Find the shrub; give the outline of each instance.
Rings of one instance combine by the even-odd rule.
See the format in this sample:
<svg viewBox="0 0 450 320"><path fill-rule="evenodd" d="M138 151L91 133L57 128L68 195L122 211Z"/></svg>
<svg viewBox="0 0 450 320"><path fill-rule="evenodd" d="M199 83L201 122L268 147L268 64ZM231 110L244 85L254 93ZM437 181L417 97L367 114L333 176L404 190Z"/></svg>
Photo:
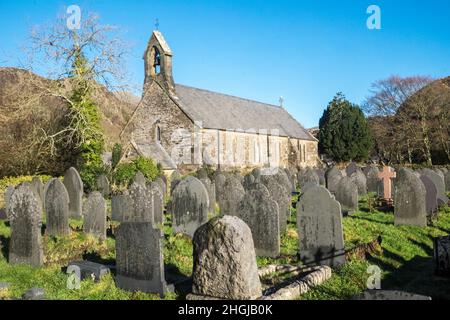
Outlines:
<svg viewBox="0 0 450 320"><path fill-rule="evenodd" d="M112 161L111 163L112 169L115 169L118 165L121 159L122 155L122 145L117 143L113 146L112 155Z"/></svg>
<svg viewBox="0 0 450 320"><path fill-rule="evenodd" d="M113 174L113 180L116 185L126 185L130 184L138 171L140 171L148 180L153 181L157 176L161 174L161 168L156 165L152 159L140 156L129 163L122 163L117 166Z"/></svg>

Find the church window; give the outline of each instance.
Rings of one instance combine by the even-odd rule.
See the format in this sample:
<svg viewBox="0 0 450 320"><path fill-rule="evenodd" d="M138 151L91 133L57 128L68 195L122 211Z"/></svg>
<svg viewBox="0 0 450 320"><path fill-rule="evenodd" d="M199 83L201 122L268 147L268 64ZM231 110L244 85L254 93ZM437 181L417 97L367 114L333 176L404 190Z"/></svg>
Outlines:
<svg viewBox="0 0 450 320"><path fill-rule="evenodd" d="M161 142L161 129L159 125L156 127L156 140L157 142Z"/></svg>
<svg viewBox="0 0 450 320"><path fill-rule="evenodd" d="M151 54L153 61L153 71L155 75L156 75L160 74L161 70L161 55L159 51L156 47L153 47L152 50L152 54Z"/></svg>

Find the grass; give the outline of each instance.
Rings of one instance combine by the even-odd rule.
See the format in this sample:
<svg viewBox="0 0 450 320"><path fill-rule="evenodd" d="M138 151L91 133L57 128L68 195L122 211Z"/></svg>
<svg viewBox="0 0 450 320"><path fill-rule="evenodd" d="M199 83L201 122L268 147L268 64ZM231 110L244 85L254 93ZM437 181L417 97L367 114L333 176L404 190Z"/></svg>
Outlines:
<svg viewBox="0 0 450 320"><path fill-rule="evenodd" d="M357 247L371 243L381 237L381 250L370 253L366 259L352 256L345 265L334 269L330 280L299 298L304 300L319 299L348 299L365 289L368 276L367 270L370 265L378 265L382 271L382 280L381 284L383 289L399 289L429 295L436 299L450 299L450 280L433 276L434 266L432 255L432 238L450 233L450 207L442 208L438 220L433 221L432 225L424 228L404 226L395 227L393 223L393 214L370 210L367 197L361 199L359 212L343 219L346 251L350 251ZM0 282L9 282L12 286L7 290L0 290L0 299L8 299L19 297L27 290L33 287L45 288L47 299L128 300L161 299L157 295L128 292L115 287L113 275L106 276L99 282L88 280L82 281L80 290L71 290L67 288L68 277L63 271L68 262L75 260L82 259L108 264L114 264L115 256L115 241L112 235L102 242L93 237L82 233L82 220L69 220L72 231L71 236L55 238L44 236L45 267L35 268L27 266L12 266L7 263L7 246L11 233L8 223L0 220L0 244L4 245L0 255ZM176 293L166 295L165 299L183 299L191 287L190 278L193 266L192 255L193 248L191 239L185 236L172 234L171 216L167 214L163 229L165 237L163 254L168 282L177 281ZM285 264L298 265L298 237L295 210L293 206L291 218L287 226L287 231L281 236L281 255L277 259L257 257L257 265L261 267L271 264ZM261 280L264 286L275 285L286 280L286 275L273 274Z"/></svg>

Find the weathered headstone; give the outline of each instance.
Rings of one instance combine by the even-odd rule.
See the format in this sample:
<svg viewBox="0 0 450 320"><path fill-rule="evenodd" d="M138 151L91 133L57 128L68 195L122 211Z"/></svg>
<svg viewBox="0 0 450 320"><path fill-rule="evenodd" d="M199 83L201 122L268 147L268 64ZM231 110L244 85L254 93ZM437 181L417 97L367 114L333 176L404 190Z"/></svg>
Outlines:
<svg viewBox="0 0 450 320"><path fill-rule="evenodd" d="M394 191L395 192L394 201L394 212L395 220L394 218L395 225L408 225L425 226L427 225L426 202L426 191L424 186L419 177L416 176L413 172L408 169L403 168L398 171Z"/></svg>
<svg viewBox="0 0 450 320"><path fill-rule="evenodd" d="M216 194L216 200L220 205L220 197L222 193L223 195L223 187L227 179L227 176L223 173L219 171L217 173L216 171L215 179L214 179Z"/></svg>
<svg viewBox="0 0 450 320"><path fill-rule="evenodd" d="M147 222L154 223L154 218L152 214L153 210L153 207L151 194L148 190L146 185L138 182L133 182L128 191L130 199L131 209L130 211L125 213L123 217L123 221L130 222Z"/></svg>
<svg viewBox="0 0 450 320"><path fill-rule="evenodd" d="M367 194L367 179L361 169L358 168L349 176L352 181L356 184L358 191L358 195L363 196Z"/></svg>
<svg viewBox="0 0 450 320"><path fill-rule="evenodd" d="M153 183L156 183L159 187L162 193L165 200L167 193L167 185L161 176L158 176Z"/></svg>
<svg viewBox="0 0 450 320"><path fill-rule="evenodd" d="M196 175L199 180L204 179L209 179L207 170L203 167L201 167L197 172L197 174Z"/></svg>
<svg viewBox="0 0 450 320"><path fill-rule="evenodd" d="M176 170L171 174L170 179L170 194L172 194L175 188L182 179L182 177L179 171Z"/></svg>
<svg viewBox="0 0 450 320"><path fill-rule="evenodd" d="M427 176L421 174L420 178L425 188L426 192L426 211L428 216L432 216L436 211L438 207L437 194L437 189L435 185L431 179Z"/></svg>
<svg viewBox="0 0 450 320"><path fill-rule="evenodd" d="M300 171L298 175L298 182L300 186L301 187L308 183L313 183L317 185L321 184L320 183L320 181L319 177L315 171L311 168L307 168L305 169Z"/></svg>
<svg viewBox="0 0 450 320"><path fill-rule="evenodd" d="M300 257L303 263L307 265L311 264L320 265L337 266L345 263L345 259L343 229L340 205L326 188L319 186L312 186L302 194L297 205L297 225L299 237L299 247Z"/></svg>
<svg viewBox="0 0 450 320"><path fill-rule="evenodd" d="M68 264L68 269L75 268L79 269L80 280L91 279L89 280L99 281L105 276L110 273L110 268L106 266L101 264L88 261L75 261Z"/></svg>
<svg viewBox="0 0 450 320"><path fill-rule="evenodd" d="M351 162L346 168L346 175L349 177L359 169L358 165L354 162Z"/></svg>
<svg viewBox="0 0 450 320"><path fill-rule="evenodd" d="M167 287L164 274L163 248L162 244L163 234L161 230L153 227L152 223L148 222L124 222L116 229L116 285L120 288L130 291L139 291L147 293L157 293L163 296L167 293Z"/></svg>
<svg viewBox="0 0 450 320"><path fill-rule="evenodd" d="M450 276L450 236L445 236L443 237L438 237L433 239L434 259L436 266L436 274L440 276Z"/></svg>
<svg viewBox="0 0 450 320"><path fill-rule="evenodd" d="M244 188L241 183L236 177L232 175L227 175L225 182L221 185L217 200L219 204L221 215L230 215L235 216L236 214L238 205L240 201L244 196L245 192Z"/></svg>
<svg viewBox="0 0 450 320"><path fill-rule="evenodd" d="M383 166L383 171L379 173L379 178L382 179L382 189L383 193L382 196L384 200L388 201L392 200L393 196L392 189L392 179L396 177L396 173L393 168L392 168L388 166Z"/></svg>
<svg viewBox="0 0 450 320"><path fill-rule="evenodd" d="M248 190L246 190L245 195L238 205L237 212L237 216L243 220L251 229L256 252L257 256L276 257L280 254L280 240L279 217L279 213L278 204L271 199L268 189L261 183L256 183Z"/></svg>
<svg viewBox="0 0 450 320"><path fill-rule="evenodd" d="M193 238L194 233L198 227L207 222L208 217L207 215L209 204L208 194L206 189L198 179L192 176L188 176L179 183L175 189L172 196L172 204L171 208L173 229L174 233L183 233Z"/></svg>
<svg viewBox="0 0 450 320"><path fill-rule="evenodd" d="M328 170L325 174L326 180L326 186L329 191L333 194L335 194L336 193L338 184L340 180L343 176L340 170L336 167L332 167L332 168Z"/></svg>
<svg viewBox="0 0 450 320"><path fill-rule="evenodd" d="M336 200L340 203L343 214L351 214L358 210L358 189L355 183L348 177L342 177L339 182L337 186L337 191L336 189L335 196Z"/></svg>
<svg viewBox="0 0 450 320"><path fill-rule="evenodd" d="M33 177L31 184L32 187L34 192L38 195L40 201L43 205L44 199L44 185L39 177Z"/></svg>
<svg viewBox="0 0 450 320"><path fill-rule="evenodd" d="M128 193L129 192L127 192L123 194L113 195L111 198L111 219L114 221L122 222L130 219L127 218L132 214L133 210L133 204L131 198Z"/></svg>
<svg viewBox="0 0 450 320"><path fill-rule="evenodd" d="M69 221L69 196L63 183L58 179L51 179L47 185L45 193L45 202L44 206L46 215L46 234L52 236L64 236L70 234Z"/></svg>
<svg viewBox="0 0 450 320"><path fill-rule="evenodd" d="M444 173L445 177L445 181L446 191L449 192L450 192L450 171L448 171Z"/></svg>
<svg viewBox="0 0 450 320"><path fill-rule="evenodd" d="M194 249L193 287L192 290L194 294L221 299L241 300L246 299L256 299L262 295L262 290L257 268L256 259L251 230L239 217L223 216L214 219L200 227L196 232L193 239Z"/></svg>
<svg viewBox="0 0 450 320"><path fill-rule="evenodd" d="M211 182L211 181L208 177L199 178L199 180L202 182L206 189L208 193L209 201L209 211L210 213L214 213L215 211L216 199L216 195L215 184Z"/></svg>
<svg viewBox="0 0 450 320"><path fill-rule="evenodd" d="M92 192L88 197L85 203L83 211L84 215L83 232L91 234L102 239L106 239L106 206L105 201L103 197L100 192Z"/></svg>
<svg viewBox="0 0 450 320"><path fill-rule="evenodd" d="M46 300L45 295L45 289L35 287L28 290L22 295L22 299L25 300Z"/></svg>
<svg viewBox="0 0 450 320"><path fill-rule="evenodd" d="M138 171L135 175L134 180L133 178L133 182L138 184L143 185L145 186L147 182L147 180L142 172Z"/></svg>
<svg viewBox="0 0 450 320"><path fill-rule="evenodd" d="M365 172L367 180L367 186L368 192L373 193L378 193L381 180L379 177L379 172L380 174L378 167L374 166L370 166L372 167L365 167L368 169Z"/></svg>
<svg viewBox="0 0 450 320"><path fill-rule="evenodd" d="M9 213L9 208L10 200L11 196L14 191L14 186L11 186L11 185L7 187L4 194L4 206L7 220L8 219L9 219L10 214Z"/></svg>
<svg viewBox="0 0 450 320"><path fill-rule="evenodd" d="M103 174L99 176L98 176L96 180L97 189L102 195L102 196L106 198L110 196L110 192L111 192L110 188L110 184L108 178L107 179L106 175Z"/></svg>
<svg viewBox="0 0 450 320"><path fill-rule="evenodd" d="M437 197L438 205L441 206L448 203L449 201L445 191L445 182L443 178L438 174L432 170L426 168L421 170L420 171L421 174L427 176L432 180L435 185L437 189Z"/></svg>
<svg viewBox="0 0 450 320"><path fill-rule="evenodd" d="M284 233L287 228L287 220L290 215L291 193L282 185L278 183L274 177L269 175L264 175L266 176L261 176L261 182L265 185L269 192L271 198L278 204L279 214L278 213L279 219L279 227L280 233Z"/></svg>
<svg viewBox="0 0 450 320"><path fill-rule="evenodd" d="M41 232L42 220L42 205L29 183L24 183L15 188L11 196L9 208L11 227L11 234L9 252L9 263L14 265L21 264L28 264L35 267L43 266L43 252Z"/></svg>
<svg viewBox="0 0 450 320"><path fill-rule="evenodd" d="M319 185L322 186L326 187L325 171L324 170L319 168L315 170L319 178Z"/></svg>
<svg viewBox="0 0 450 320"><path fill-rule="evenodd" d="M63 182L69 195L69 214L71 218L78 218L76 219L82 218L82 207L83 201L82 203L83 191L83 183L80 176L78 172L75 168L71 167L66 171Z"/></svg>
<svg viewBox="0 0 450 320"><path fill-rule="evenodd" d="M164 198L163 194L160 189L161 187L155 182L153 182L148 185L147 184L147 189L150 194L152 207L152 215L155 226L161 226L164 222Z"/></svg>
<svg viewBox="0 0 450 320"><path fill-rule="evenodd" d="M284 186L288 190L292 193L292 192L296 192L296 186L293 184L291 182L284 170L278 168L276 169L265 168L262 172L261 174L264 175L272 175L274 172L274 176L277 180L277 182Z"/></svg>

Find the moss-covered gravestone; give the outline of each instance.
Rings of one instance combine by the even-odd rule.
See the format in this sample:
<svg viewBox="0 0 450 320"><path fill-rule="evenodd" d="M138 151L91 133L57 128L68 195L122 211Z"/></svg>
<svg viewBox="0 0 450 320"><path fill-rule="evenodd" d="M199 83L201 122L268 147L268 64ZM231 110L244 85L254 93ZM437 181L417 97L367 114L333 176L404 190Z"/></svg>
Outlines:
<svg viewBox="0 0 450 320"><path fill-rule="evenodd" d="M106 204L104 199L100 192L92 192L88 197L85 203L84 210L84 215L83 232L91 234L102 239L106 239Z"/></svg>
<svg viewBox="0 0 450 320"><path fill-rule="evenodd" d="M42 205L30 183L24 183L15 188L10 199L9 210L11 226L11 235L9 251L9 263L14 264L27 264L36 267L42 266L43 262L43 253L41 232L42 220Z"/></svg>
<svg viewBox="0 0 450 320"><path fill-rule="evenodd" d="M52 236L64 236L70 234L69 221L69 196L63 183L58 179L51 179L46 187L45 194L45 202L44 206L46 214L46 234Z"/></svg>

